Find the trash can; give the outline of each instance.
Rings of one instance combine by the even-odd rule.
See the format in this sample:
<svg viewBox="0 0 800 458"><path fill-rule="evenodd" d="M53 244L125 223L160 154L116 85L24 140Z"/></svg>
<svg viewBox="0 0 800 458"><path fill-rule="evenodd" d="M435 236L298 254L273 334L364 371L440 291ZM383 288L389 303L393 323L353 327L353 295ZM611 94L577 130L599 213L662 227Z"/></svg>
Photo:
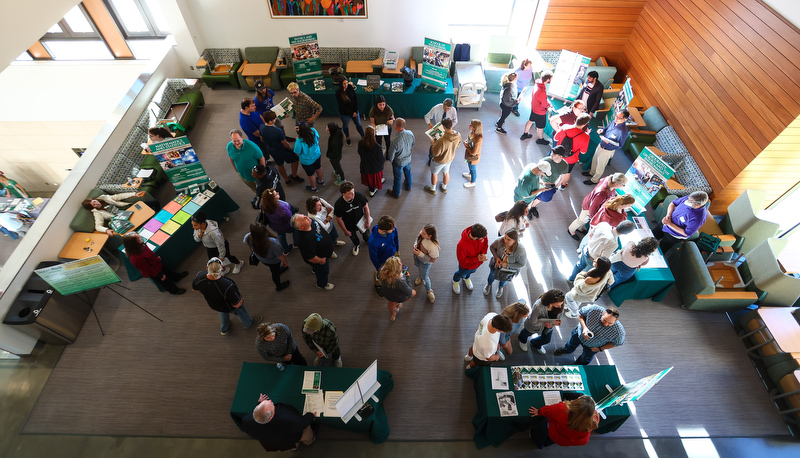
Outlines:
<svg viewBox="0 0 800 458"><path fill-rule="evenodd" d="M2 324L29 327L37 334L39 339L45 343L66 345L75 341L98 294L97 290L66 296L60 294L34 272L26 283L10 308ZM48 261L38 264L37 269L60 264L58 261Z"/></svg>

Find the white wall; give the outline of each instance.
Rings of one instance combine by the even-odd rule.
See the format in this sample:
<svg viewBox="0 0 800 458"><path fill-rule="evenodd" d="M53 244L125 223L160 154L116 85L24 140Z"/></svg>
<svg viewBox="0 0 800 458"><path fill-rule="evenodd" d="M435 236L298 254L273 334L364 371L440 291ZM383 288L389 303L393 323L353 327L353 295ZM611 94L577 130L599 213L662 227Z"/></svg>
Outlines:
<svg viewBox="0 0 800 458"><path fill-rule="evenodd" d="M779 14L800 29L800 2L797 0L763 0L763 2L769 6Z"/></svg>

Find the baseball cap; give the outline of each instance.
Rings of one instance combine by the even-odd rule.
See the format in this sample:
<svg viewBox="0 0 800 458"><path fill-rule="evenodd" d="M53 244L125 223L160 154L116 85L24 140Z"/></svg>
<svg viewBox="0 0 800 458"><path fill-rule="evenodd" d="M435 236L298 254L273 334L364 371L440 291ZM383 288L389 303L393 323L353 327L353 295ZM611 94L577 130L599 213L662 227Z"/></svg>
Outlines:
<svg viewBox="0 0 800 458"><path fill-rule="evenodd" d="M551 166L549 162L542 160L543 161L539 161L536 165L536 168L540 170L545 176L551 176Z"/></svg>
<svg viewBox="0 0 800 458"><path fill-rule="evenodd" d="M266 88L265 83L264 85L263 81L260 80L255 82L255 89L258 91L265 90Z"/></svg>
<svg viewBox="0 0 800 458"><path fill-rule="evenodd" d="M306 334L313 334L318 331L322 328L323 322L322 317L317 313L311 313L303 323L303 332Z"/></svg>

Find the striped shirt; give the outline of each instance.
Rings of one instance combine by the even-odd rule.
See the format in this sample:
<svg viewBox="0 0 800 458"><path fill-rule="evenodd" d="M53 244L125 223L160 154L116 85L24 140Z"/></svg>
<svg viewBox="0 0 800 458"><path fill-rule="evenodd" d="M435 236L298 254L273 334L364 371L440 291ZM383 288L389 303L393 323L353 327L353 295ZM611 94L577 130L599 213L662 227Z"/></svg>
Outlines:
<svg viewBox="0 0 800 458"><path fill-rule="evenodd" d="M578 331L582 345L589 347L600 347L608 343L612 343L616 347L621 346L624 342L626 333L620 321L617 319L613 325L607 327L602 325L601 319L605 308L598 305L589 305L580 309L579 313L584 319L589 330L594 333L593 339L585 340L582 334L581 326L578 326Z"/></svg>
<svg viewBox="0 0 800 458"><path fill-rule="evenodd" d="M413 149L415 142L415 136L411 131L404 129L401 131L396 133L391 140L387 155L387 160L398 166L405 166L411 162L412 149Z"/></svg>

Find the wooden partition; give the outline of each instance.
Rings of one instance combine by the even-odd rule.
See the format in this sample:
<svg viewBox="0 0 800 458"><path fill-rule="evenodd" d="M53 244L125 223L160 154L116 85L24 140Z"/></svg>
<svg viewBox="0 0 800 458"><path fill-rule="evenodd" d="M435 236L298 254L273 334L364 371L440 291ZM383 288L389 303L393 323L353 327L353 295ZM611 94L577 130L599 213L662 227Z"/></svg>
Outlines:
<svg viewBox="0 0 800 458"><path fill-rule="evenodd" d="M786 161L786 156L769 151L762 153L800 113L800 31L758 0L647 0L624 48L618 74L631 76L635 94L648 105L656 105L675 129L699 165L715 192L715 200L712 211L721 211L746 187L768 190L771 195L779 195L794 184L791 179L776 180L776 174L800 177L800 161ZM755 171L773 170L772 174Z"/></svg>
<svg viewBox="0 0 800 458"><path fill-rule="evenodd" d="M647 0L550 0L537 45L538 50L558 50L565 49L588 56L594 61L598 56L605 56L614 66L622 55L624 48Z"/></svg>

